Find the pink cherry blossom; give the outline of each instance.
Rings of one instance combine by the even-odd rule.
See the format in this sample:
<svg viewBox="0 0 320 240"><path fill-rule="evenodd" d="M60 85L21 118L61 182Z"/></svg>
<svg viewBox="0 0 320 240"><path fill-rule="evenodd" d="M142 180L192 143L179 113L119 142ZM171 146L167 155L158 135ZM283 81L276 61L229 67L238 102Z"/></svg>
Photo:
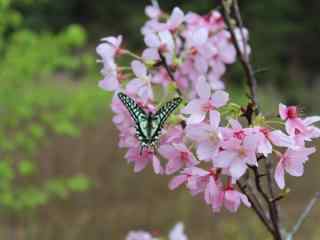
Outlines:
<svg viewBox="0 0 320 240"><path fill-rule="evenodd" d="M175 30L183 23L184 19L184 14L182 10L180 8L176 7L175 7L172 12L166 24L166 28L169 30L173 31Z"/></svg>
<svg viewBox="0 0 320 240"><path fill-rule="evenodd" d="M196 90L199 98L193 99L189 102L187 106L182 110L182 113L190 115L190 116L187 120L187 124L194 124L202 122L205 118L208 112L211 115L217 109L223 106L228 102L229 98L228 92L221 91L217 91L211 95L210 86L204 78L200 78L196 86Z"/></svg>
<svg viewBox="0 0 320 240"><path fill-rule="evenodd" d="M247 165L258 166L256 155L259 138L254 134L247 136L242 141L236 138L233 138L223 143L223 150L219 152L219 153L213 160L214 166L220 168L226 168L229 170L230 174L233 178L238 179L244 174L247 168Z"/></svg>
<svg viewBox="0 0 320 240"><path fill-rule="evenodd" d="M115 115L112 120L113 122L118 128L120 130L123 128L127 129L129 127L133 125L133 121L128 111L122 103L118 97L117 94L114 94L112 101L111 108Z"/></svg>
<svg viewBox="0 0 320 240"><path fill-rule="evenodd" d="M102 70L101 71L101 72L104 77L104 79L100 81L99 82L99 87L100 87L105 90L110 91L114 91L119 89L120 87L120 83L118 77L118 73L116 64L114 63L112 59L105 59L103 62L104 65Z"/></svg>
<svg viewBox="0 0 320 240"><path fill-rule="evenodd" d="M236 212L240 206L241 202L247 207L251 207L251 205L246 196L243 194L234 189L231 185L226 187L225 190L222 185L218 186L211 185L212 191L211 195L209 199L209 203L211 206L212 210L214 213L219 212L223 206L231 212Z"/></svg>
<svg viewBox="0 0 320 240"><path fill-rule="evenodd" d="M172 143L178 144L183 142L183 138L185 134L184 130L181 125L177 125L179 126L173 126L169 127L166 129L164 129L164 132L161 138L160 139L160 144L163 145L170 144L174 144Z"/></svg>
<svg viewBox="0 0 320 240"><path fill-rule="evenodd" d="M259 142L257 152L262 154L265 156L267 156L272 153L273 148L272 144L279 147L293 148L295 146L294 139L290 136L286 135L286 134L279 130L277 130L271 131L270 129L266 128L256 128L254 130L259 137Z"/></svg>
<svg viewBox="0 0 320 240"><path fill-rule="evenodd" d="M189 46L187 46L191 48L194 47L199 47L199 48L207 42L209 35L209 31L208 29L204 27L199 27L201 28L195 28L194 30L187 33L188 34L187 39Z"/></svg>
<svg viewBox="0 0 320 240"><path fill-rule="evenodd" d="M162 31L158 33L149 33L145 35L144 40L148 48L143 52L143 58L147 59L148 60L158 60L160 59L159 52L166 58L166 63L171 64L173 60L173 57L175 46L174 40L172 35L167 29L166 31Z"/></svg>
<svg viewBox="0 0 320 240"><path fill-rule="evenodd" d="M169 240L188 240L188 238L184 232L184 227L183 223L177 223L169 233Z"/></svg>
<svg viewBox="0 0 320 240"><path fill-rule="evenodd" d="M196 167L189 167L191 168L186 168L178 175L171 180L169 184L169 189L173 190L177 188L183 184L186 184L187 187L193 196L198 194L204 192L209 181L211 177L215 178L215 170L209 171Z"/></svg>
<svg viewBox="0 0 320 240"><path fill-rule="evenodd" d="M152 5L150 5L146 6L145 11L146 14L149 18L154 19L158 19L162 14L162 12L157 2L156 1L152 1Z"/></svg>
<svg viewBox="0 0 320 240"><path fill-rule="evenodd" d="M134 60L131 64L132 69L134 73L137 78L136 78L132 80L127 84L126 91L129 94L136 94L144 100L148 101L148 99L152 100L154 98L151 83L151 77L152 76L148 75L146 66L141 62L137 60Z"/></svg>
<svg viewBox="0 0 320 240"><path fill-rule="evenodd" d="M103 43L99 44L97 48L96 49L97 53L102 57L103 61L107 59L115 59L113 58L117 55L116 54L120 53L120 47L122 43L122 36L120 35L117 37L111 36L102 39Z"/></svg>
<svg viewBox="0 0 320 240"><path fill-rule="evenodd" d="M313 154L314 153L316 149L312 147L313 148L306 148L294 149L296 150L289 149L283 154L281 156L276 168L275 173L275 178L277 185L278 183L279 188L283 189L285 186L285 171L291 175L294 176L302 176L304 171L304 163L309 159L309 155Z"/></svg>
<svg viewBox="0 0 320 240"><path fill-rule="evenodd" d="M170 240L188 240L188 238L184 231L184 224L181 222L179 222L170 230L168 238ZM153 237L149 232L143 231L139 230L141 231L131 231L127 234L126 239L127 240L154 240L161 239L157 237Z"/></svg>
<svg viewBox="0 0 320 240"><path fill-rule="evenodd" d="M291 106L287 107L286 105L280 103L279 106L279 113L282 120L286 121L285 125L286 129L286 130L290 135L294 135L296 131L303 132L307 131L306 126L305 126L303 121L299 116L298 108L295 106Z"/></svg>
<svg viewBox="0 0 320 240"><path fill-rule="evenodd" d="M158 158L157 157L154 153L154 152L149 149L143 149L142 154L139 146L134 148L130 148L125 156L129 163L133 163L134 165L134 172L139 172L143 170L147 165L150 161L152 163L153 169L156 174L161 174L163 173L163 169Z"/></svg>
<svg viewBox="0 0 320 240"><path fill-rule="evenodd" d="M196 125L192 124L187 126L186 132L188 137L194 141L198 142L197 151L197 155L200 160L212 160L218 152L223 138L222 130L219 126L220 120L220 113L214 110L210 115L210 124L203 123Z"/></svg>
<svg viewBox="0 0 320 240"><path fill-rule="evenodd" d="M145 231L130 231L126 237L126 240L152 240L154 239L151 234Z"/></svg>
<svg viewBox="0 0 320 240"><path fill-rule="evenodd" d="M224 63L229 64L234 63L236 59L236 50L232 43L230 42L231 36L229 32L227 31L220 31L218 34L214 35L212 41L214 41L216 46L218 50L217 55L216 57L222 60Z"/></svg>
<svg viewBox="0 0 320 240"><path fill-rule="evenodd" d="M318 116L314 116L312 117L308 117L304 119L303 118L303 123L306 129L305 131L300 131L296 129L294 136L295 144L299 146L303 146L305 145L305 141L312 141L312 139L320 138L320 128L317 127L313 125L315 123L320 121L320 117Z"/></svg>
<svg viewBox="0 0 320 240"><path fill-rule="evenodd" d="M119 80L119 76L118 72L117 67L114 61L115 56L121 52L120 46L122 42L122 36L115 37L111 36L112 37L107 37L102 39L104 42L99 45L96 49L97 53L101 56L103 65L103 70L102 68L101 72L104 77L104 79L99 82L99 86L105 90L110 91L114 91L119 89L120 85Z"/></svg>
<svg viewBox="0 0 320 240"><path fill-rule="evenodd" d="M227 188L224 192L224 204L225 208L229 210L231 212L236 212L238 209L241 203L242 202L245 206L250 207L252 206L248 200L247 196L240 192L231 188Z"/></svg>
<svg viewBox="0 0 320 240"><path fill-rule="evenodd" d="M134 172L141 172L149 163L156 174L174 175L169 183L169 188L173 190L183 185L193 196L197 196L212 208L212 212L219 212L223 207L232 212L236 212L242 203L249 208L251 205L244 192L236 190L236 183L245 174L249 167L255 167L260 175L264 171L259 167L267 159L263 157L279 156L279 160L274 162L276 166L274 175L276 183L282 190L285 186L285 173L295 176L303 176L304 164L315 150L310 141L320 137L320 128L315 125L320 121L320 116L301 117L296 106L279 105L279 114L286 128L274 126L268 116L252 114L252 121L247 121L244 111L250 108L233 103L223 108L229 101L229 95L225 90L224 78L229 64L236 63L237 53L231 34L224 21L223 17L219 11L212 11L203 16L192 12L186 14L176 6L170 14L162 11L156 1L152 1L152 5L146 7L145 11L149 19L141 30L146 47L140 55L121 48L122 36L104 38L96 50L101 59L103 80L98 83L102 89L115 92L111 105L114 115L112 119L119 133L119 148L125 148L127 152L125 156L128 162L133 164ZM146 126L134 121L127 108L116 95L120 91L130 96L147 113L151 113ZM154 133L157 129L161 131L158 147L141 149L141 143L137 138L137 128L142 126L145 130ZM246 28L234 28L234 34L241 53L251 54L251 49L248 43L249 34ZM159 106L175 95L179 95L183 100L180 107L176 109L169 104L167 109L162 109L163 116L153 116ZM146 232L139 231L129 233L126 240L153 240L152 235ZM182 225L178 224L169 234L169 240L186 240ZM121 54L126 54L132 59L129 67L117 60ZM165 121L167 116L173 109L173 121Z"/></svg>
<svg viewBox="0 0 320 240"><path fill-rule="evenodd" d="M251 205L248 200L246 196L243 194L234 189L229 180L225 189L222 183L219 179L210 178L207 185L205 192L205 199L207 203L211 206L213 212L220 212L221 208L224 206L231 212L236 212L240 206L241 202L245 204L248 207L252 206Z"/></svg>
<svg viewBox="0 0 320 240"><path fill-rule="evenodd" d="M150 7L146 10L147 15L152 15L151 20L147 21L143 27L142 28L142 32L144 35L150 33L154 32L169 31L173 32L177 30L181 25L184 21L184 15L183 11L179 8L175 7L166 22L160 22L158 18L158 13L156 9L157 8L153 6L152 10ZM155 16L157 17L152 17Z"/></svg>
<svg viewBox="0 0 320 240"><path fill-rule="evenodd" d="M185 166L187 167L191 167L198 164L198 162L195 158L191 151L183 144L179 144L167 145L163 145L159 147L159 152L164 158L168 159L168 163L167 163L165 172L169 175L174 173L179 170L183 167Z"/></svg>

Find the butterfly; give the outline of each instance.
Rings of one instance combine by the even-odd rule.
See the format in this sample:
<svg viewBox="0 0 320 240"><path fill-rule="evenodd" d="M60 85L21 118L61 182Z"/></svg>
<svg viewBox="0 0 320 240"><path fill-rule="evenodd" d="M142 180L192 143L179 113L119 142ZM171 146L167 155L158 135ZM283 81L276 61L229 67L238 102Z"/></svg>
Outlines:
<svg viewBox="0 0 320 240"><path fill-rule="evenodd" d="M175 98L171 100L166 103L155 113L150 112L146 113L133 99L125 94L120 92L118 96L121 101L127 109L135 123L136 136L139 141L141 146L140 153L142 153L143 149L151 147L155 148L158 142L161 135L162 130L166 121L170 115L179 105L183 100L179 97Z"/></svg>

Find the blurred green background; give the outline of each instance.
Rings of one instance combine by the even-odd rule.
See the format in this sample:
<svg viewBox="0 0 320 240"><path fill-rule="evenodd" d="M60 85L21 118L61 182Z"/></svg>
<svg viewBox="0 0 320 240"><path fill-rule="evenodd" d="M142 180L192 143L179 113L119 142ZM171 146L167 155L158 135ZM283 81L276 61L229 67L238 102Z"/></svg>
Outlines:
<svg viewBox="0 0 320 240"><path fill-rule="evenodd" d="M184 221L191 240L224 239L268 239L268 235L250 211L243 208L235 215L224 213L213 216L208 207L182 190L172 193L167 188L168 178L154 176L149 168L138 176L134 174L123 158L123 153L117 147L117 132L112 124L109 106L111 95L97 88L100 67L96 62L95 47L103 36L123 34L125 38L125 45L138 50L143 46L139 28L145 22L144 7L149 1L67 0L0 0L0 223L0 239L17 240L81 240L122 239L130 229L158 230L164 234L178 221ZM257 73L261 103L267 112L275 112L279 101L300 105L306 114L319 113L320 73L320 56L319 52L320 28L319 20L320 2L315 0L270 0L266 2L245 0L240 2L244 20L250 31L250 43L253 49L252 59ZM289 226L312 194L319 189L319 160L316 155L307 165L305 178L291 180L292 193L282 202L282 217ZM178 1L160 0L161 7L169 12L175 4L187 11L207 12L216 6L215 1L203 0ZM234 101L243 102L245 94L240 65L234 65L227 77ZM320 208L312 213L297 239L319 239Z"/></svg>

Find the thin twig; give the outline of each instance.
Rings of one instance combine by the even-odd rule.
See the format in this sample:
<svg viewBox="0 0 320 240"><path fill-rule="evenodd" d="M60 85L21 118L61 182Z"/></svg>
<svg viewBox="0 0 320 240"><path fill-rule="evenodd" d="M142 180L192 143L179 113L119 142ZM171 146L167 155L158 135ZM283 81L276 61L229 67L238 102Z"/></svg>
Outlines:
<svg viewBox="0 0 320 240"><path fill-rule="evenodd" d="M268 184L267 184L269 191L269 193L272 199L270 202L271 207L270 212L273 218L275 231L278 236L281 240L281 233L279 223L279 217L277 201L273 201L274 198L275 200L275 195L273 187L273 184L272 163L270 158L265 158L265 165L267 173L267 180Z"/></svg>
<svg viewBox="0 0 320 240"><path fill-rule="evenodd" d="M278 214L276 202L272 201L272 200L264 190L263 190L261 182L261 178L259 176L259 172L257 167L253 166L251 166L250 169L252 169L254 173L255 177L255 183L257 190L261 195L265 201L268 206L269 211L271 220L273 227L273 232L270 232L274 235L275 239L280 240L282 239L280 229L279 227ZM270 184L268 180L268 185ZM269 178L269 173L268 176Z"/></svg>
<svg viewBox="0 0 320 240"><path fill-rule="evenodd" d="M170 79L171 79L172 82L176 82L174 75L166 61L166 60L162 53L159 50L160 62L161 64L165 69L168 74ZM182 94L179 88L176 85L176 91L180 97Z"/></svg>
<svg viewBox="0 0 320 240"><path fill-rule="evenodd" d="M310 200L308 204L305 208L304 210L299 217L296 223L293 227L291 231L287 236L286 240L292 240L294 235L296 234L301 227L303 223L307 216L308 216L315 205L320 198L320 192L317 192L314 197Z"/></svg>

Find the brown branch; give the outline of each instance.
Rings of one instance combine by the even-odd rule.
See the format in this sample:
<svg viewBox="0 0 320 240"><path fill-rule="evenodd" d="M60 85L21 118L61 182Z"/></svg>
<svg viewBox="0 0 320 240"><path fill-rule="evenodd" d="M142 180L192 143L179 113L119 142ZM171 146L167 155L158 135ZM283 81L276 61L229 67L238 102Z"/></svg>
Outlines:
<svg viewBox="0 0 320 240"><path fill-rule="evenodd" d="M275 195L274 191L273 186L274 181L272 175L273 177L272 163L270 158L265 158L265 163L267 174L267 180L268 184L267 184L269 191L269 193L272 199L271 202L270 203L272 212L271 210L270 212L271 214L274 222L274 226L276 234L281 238L278 239L282 239L281 236L280 228L279 223L279 217L277 201L272 201L274 198L275 200Z"/></svg>
<svg viewBox="0 0 320 240"><path fill-rule="evenodd" d="M161 52L159 51L160 60L160 64L164 67L168 75L172 82L176 82L174 75L170 68L170 67L167 63L165 58ZM176 85L176 91L180 97L181 95L182 97L182 94L179 88Z"/></svg>
<svg viewBox="0 0 320 240"><path fill-rule="evenodd" d="M265 201L268 206L269 211L271 220L273 227L273 232L272 232L275 238L275 239L280 240L282 239L279 227L278 214L277 209L276 202L272 201L272 200L268 195L263 189L262 187L260 175L257 167L254 166L249 168L253 170L255 177L255 184L258 191L261 195ZM268 176L269 178L269 173ZM269 186L269 181L268 184Z"/></svg>
<svg viewBox="0 0 320 240"><path fill-rule="evenodd" d="M249 88L252 108L257 115L259 112L257 94L257 82L255 77L255 73L251 64L249 55L248 50L246 46L246 40L245 35L243 31L244 27L240 12L239 6L237 0L220 0L223 8L223 16L226 24L231 35L232 40L237 52L241 64L244 70L247 80L247 84ZM268 188L270 196L263 190L261 183L261 179L259 171L257 167L249 167L253 170L255 178L255 185L258 192L262 197L266 203L268 207L272 225L273 225L273 232L268 229L272 234L275 240L281 240L282 238L279 226L279 218L278 214L277 201L272 201L274 198L273 184L272 171L272 165L267 164L267 172ZM234 26L234 20L230 17L232 12L235 18L235 23L239 28L240 33L241 37L241 41L243 41L243 53L240 46L235 33ZM247 117L249 124L252 122L252 113Z"/></svg>
<svg viewBox="0 0 320 240"><path fill-rule="evenodd" d="M259 218L266 227L270 232L274 232L273 227L270 223L270 221L266 215L263 208L260 204L258 199L256 197L252 192L253 191L249 190L247 192L248 186L247 188L240 183L240 181L237 181L237 184L242 193L246 195L250 203L252 208L255 212Z"/></svg>

